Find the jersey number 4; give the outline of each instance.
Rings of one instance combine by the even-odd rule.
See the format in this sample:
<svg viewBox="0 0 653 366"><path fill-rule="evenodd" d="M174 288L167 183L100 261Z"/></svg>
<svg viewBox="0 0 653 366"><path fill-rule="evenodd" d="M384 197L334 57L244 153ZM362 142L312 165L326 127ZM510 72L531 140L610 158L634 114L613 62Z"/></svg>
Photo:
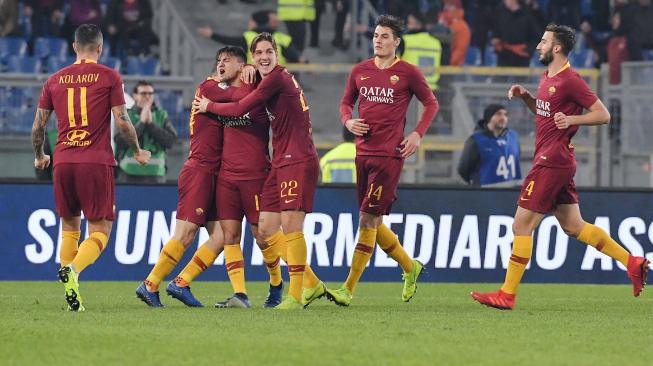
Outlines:
<svg viewBox="0 0 653 366"><path fill-rule="evenodd" d="M76 127L74 98L75 92L75 88L67 88L67 110L69 125L72 129ZM79 90L81 123L81 127L88 126L87 99L87 87L80 87Z"/></svg>

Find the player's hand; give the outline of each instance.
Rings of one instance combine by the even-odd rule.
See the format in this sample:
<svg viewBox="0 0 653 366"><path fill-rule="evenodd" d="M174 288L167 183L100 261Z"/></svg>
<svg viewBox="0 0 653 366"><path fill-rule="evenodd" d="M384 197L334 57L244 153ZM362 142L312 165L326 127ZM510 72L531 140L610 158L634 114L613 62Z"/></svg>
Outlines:
<svg viewBox="0 0 653 366"><path fill-rule="evenodd" d="M50 164L50 159L51 161L50 155L44 155L40 158L35 158L34 163L35 168L42 170L44 170L48 168Z"/></svg>
<svg viewBox="0 0 653 366"><path fill-rule="evenodd" d="M205 113L207 109L208 104L210 100L203 96L196 96L192 104L192 106L193 110L197 110L201 113Z"/></svg>
<svg viewBox="0 0 653 366"><path fill-rule="evenodd" d="M252 84L255 82L257 69L252 65L248 65L250 64L244 66L241 72L241 76L240 77L241 81L247 84Z"/></svg>
<svg viewBox="0 0 653 366"><path fill-rule="evenodd" d="M561 112L557 112L554 116L554 120L555 124L558 129L566 129L573 125L572 120L572 116L568 116Z"/></svg>
<svg viewBox="0 0 653 366"><path fill-rule="evenodd" d="M142 149L138 149L140 150L134 155L135 160L137 160L140 165L144 165L148 163L150 159L151 155L151 152L147 150Z"/></svg>
<svg viewBox="0 0 653 366"><path fill-rule="evenodd" d="M402 147L400 151L402 158L406 158L410 156L416 152L420 144L421 140L421 136L417 132L413 131L400 143Z"/></svg>
<svg viewBox="0 0 653 366"><path fill-rule="evenodd" d="M199 27L197 28L197 32L201 37L206 38L210 38L213 34L213 32L210 26L202 26L204 27Z"/></svg>
<svg viewBox="0 0 653 366"><path fill-rule="evenodd" d="M523 99L524 99L525 96L530 96L530 93L523 86L519 85L512 85L508 92L508 98L510 101L513 97L517 97Z"/></svg>
<svg viewBox="0 0 653 366"><path fill-rule="evenodd" d="M369 128L370 128L368 124L364 123L364 119L357 118L355 119L350 119L345 122L345 127L356 136L362 136L366 134L369 130Z"/></svg>

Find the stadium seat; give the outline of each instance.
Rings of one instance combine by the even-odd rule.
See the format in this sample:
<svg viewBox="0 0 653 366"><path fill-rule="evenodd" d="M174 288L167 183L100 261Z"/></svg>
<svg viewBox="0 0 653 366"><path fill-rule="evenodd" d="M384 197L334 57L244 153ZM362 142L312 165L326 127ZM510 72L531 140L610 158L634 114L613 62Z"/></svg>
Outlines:
<svg viewBox="0 0 653 366"><path fill-rule="evenodd" d="M187 138L189 135L189 126L190 110L184 109L175 116L171 114L170 117L177 132L179 138ZM173 116L176 117L177 118L173 118Z"/></svg>
<svg viewBox="0 0 653 366"><path fill-rule="evenodd" d="M109 67L118 71L120 71L121 66L121 62L120 59L112 57L107 57L105 58L100 60L100 62L108 67Z"/></svg>
<svg viewBox="0 0 653 366"><path fill-rule="evenodd" d="M592 68L594 60L594 52L586 48L576 48L570 53L569 57L571 65L576 68Z"/></svg>
<svg viewBox="0 0 653 366"><path fill-rule="evenodd" d="M653 49L645 50L647 49L643 50L643 59L646 61L653 61Z"/></svg>
<svg viewBox="0 0 653 366"><path fill-rule="evenodd" d="M7 62L7 71L15 73L41 73L41 61L39 58L32 56L9 56Z"/></svg>
<svg viewBox="0 0 653 366"><path fill-rule="evenodd" d="M160 64L159 60L153 57L147 57L143 58L137 57L128 57L127 69L128 75L160 75Z"/></svg>
<svg viewBox="0 0 653 366"><path fill-rule="evenodd" d="M482 63L480 52L478 48L473 46L470 46L467 51L465 58L465 65L470 66L476 66L481 65L481 61Z"/></svg>
<svg viewBox="0 0 653 366"><path fill-rule="evenodd" d="M483 63L484 66L496 66L497 64L498 59L493 46L489 45L487 45L485 51Z"/></svg>
<svg viewBox="0 0 653 366"><path fill-rule="evenodd" d="M0 58L4 63L9 56L22 56L26 55L27 49L27 42L23 38L17 37L0 37Z"/></svg>
<svg viewBox="0 0 653 366"><path fill-rule="evenodd" d="M159 104L163 109L167 111L170 116L178 115L179 113L183 111L183 104L182 97L178 93L166 91L157 91Z"/></svg>
<svg viewBox="0 0 653 366"><path fill-rule="evenodd" d="M54 56L58 57L62 59L68 56L68 44L64 38L50 37L40 37L35 40L34 47L34 56L42 59L46 58L50 56Z"/></svg>
<svg viewBox="0 0 653 366"><path fill-rule="evenodd" d="M6 118L6 124L4 127L4 131L22 134L30 133L32 127L35 114L35 107L30 107L24 106L22 107L12 108L8 108L5 118Z"/></svg>
<svg viewBox="0 0 653 366"><path fill-rule="evenodd" d="M46 72L53 73L65 67L74 63L75 61L75 57L71 57L61 58L57 56L48 56L46 63Z"/></svg>

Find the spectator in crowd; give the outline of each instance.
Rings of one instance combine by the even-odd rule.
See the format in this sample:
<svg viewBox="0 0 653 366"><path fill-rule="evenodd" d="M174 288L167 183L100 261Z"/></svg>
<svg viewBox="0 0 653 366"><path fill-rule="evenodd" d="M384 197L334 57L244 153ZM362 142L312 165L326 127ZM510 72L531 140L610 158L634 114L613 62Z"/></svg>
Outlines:
<svg viewBox="0 0 653 366"><path fill-rule="evenodd" d="M518 184L522 177L520 167L520 147L518 134L513 130L507 128L508 120L507 109L501 104L491 104L485 108L482 119L478 121L476 130L466 141L458 166L458 172L465 182L474 186L513 186Z"/></svg>
<svg viewBox="0 0 653 366"><path fill-rule="evenodd" d="M123 57L125 53L129 55L146 54L150 54L150 46L158 42L157 38L152 29L152 22L153 12L149 0L112 0L109 5L107 13L107 29L114 56Z"/></svg>
<svg viewBox="0 0 653 366"><path fill-rule="evenodd" d="M495 28L495 24L497 15L497 11L502 0L474 0L474 14L473 37L474 44L479 50L481 54L481 59L485 59L486 45L488 44L489 34L490 31Z"/></svg>
<svg viewBox="0 0 653 366"><path fill-rule="evenodd" d="M437 90L437 83L440 77L440 70L442 55L442 46L440 41L427 32L424 26L424 21L420 14L414 13L410 13L407 18L406 26L407 30L403 36L398 51L401 55L402 59L421 68L428 83L432 90Z"/></svg>
<svg viewBox="0 0 653 366"><path fill-rule="evenodd" d="M355 163L356 149L354 141L355 137L347 128L343 126L343 142L327 152L320 160L321 177L322 183L356 183L356 168Z"/></svg>
<svg viewBox="0 0 653 366"><path fill-rule="evenodd" d="M503 5L496 16L497 20L494 29L492 44L498 57L498 66L520 66L525 67L529 66L532 53L536 45L540 40L542 32L529 9L521 5L519 0L504 0Z"/></svg>
<svg viewBox="0 0 653 366"><path fill-rule="evenodd" d="M621 24L625 29L628 50L630 60L635 61L643 60L643 49L653 49L653 7L652 0L636 0L622 12Z"/></svg>
<svg viewBox="0 0 653 366"><path fill-rule="evenodd" d="M18 26L18 0L0 0L0 37L15 36L21 34Z"/></svg>
<svg viewBox="0 0 653 366"><path fill-rule="evenodd" d="M607 42L606 51L606 55L609 66L609 83L615 85L621 83L621 64L625 61L629 61L629 52L627 44L627 37L629 29L628 25L623 23L624 14L630 13L632 4L628 4L628 0L619 0L615 3L614 12L611 18L611 25L614 32Z"/></svg>
<svg viewBox="0 0 653 366"><path fill-rule="evenodd" d="M562 25L567 25L577 30L581 22L581 0L549 0L549 11L551 22Z"/></svg>
<svg viewBox="0 0 653 366"><path fill-rule="evenodd" d="M98 0L70 0L69 6L69 10L62 28L62 34L64 37L72 42L75 29L77 29L82 24L93 24L99 27L103 27L103 16L100 1Z"/></svg>
<svg viewBox="0 0 653 366"><path fill-rule="evenodd" d="M311 37L310 35L309 47L314 48L319 48L319 35L320 19L322 15L326 9L326 0L314 0L315 14L315 19L309 23L310 27L310 31Z"/></svg>
<svg viewBox="0 0 653 366"><path fill-rule="evenodd" d="M64 14L63 10L64 0L25 0L24 11L25 16L31 20L33 36L36 37L57 37L61 35L61 30L64 20Z"/></svg>
<svg viewBox="0 0 653 366"><path fill-rule="evenodd" d="M165 183L166 163L166 150L172 147L177 138L177 134L165 110L159 108L155 102L153 85L149 82L141 80L137 83L133 91L135 105L127 111L136 130L141 148L151 152L151 159L147 164L141 165L134 158L134 151L130 149L126 141L120 133L115 135L117 161L120 168L117 181L125 183Z"/></svg>
<svg viewBox="0 0 653 366"><path fill-rule="evenodd" d="M289 34L293 39L295 48L301 53L304 51L306 44L305 36L307 31L306 28L306 23L315 21L316 15L316 10L314 0L278 0L278 6L277 11L279 19L285 22Z"/></svg>
<svg viewBox="0 0 653 366"><path fill-rule="evenodd" d="M447 0L445 2L444 9L440 16L440 22L449 28L452 34L451 50L449 64L453 66L463 66L465 61L465 57L471 41L471 31L467 23L464 18L464 10L460 4L460 0Z"/></svg>
<svg viewBox="0 0 653 366"><path fill-rule="evenodd" d="M345 24L349 10L349 0L334 0L334 6L336 18L335 21L334 38L332 41L333 46L339 49L344 50L348 49L348 44L345 43L344 36L344 30Z"/></svg>
<svg viewBox="0 0 653 366"><path fill-rule="evenodd" d="M538 28L544 29L549 22L548 22L544 13L541 8L538 0L524 0L525 7L529 9L537 23Z"/></svg>
<svg viewBox="0 0 653 366"><path fill-rule="evenodd" d="M293 38L285 33L278 31L279 19L275 11L262 10L253 13L250 17L248 24L248 30L239 36L228 36L214 32L209 26L199 27L197 31L199 35L205 38L209 38L216 42L240 47L247 50L248 58L248 63L252 62L249 47L254 38L261 32L266 32L272 34L279 49L278 58L280 65L284 65L288 62L292 63L303 62L300 53L295 46Z"/></svg>

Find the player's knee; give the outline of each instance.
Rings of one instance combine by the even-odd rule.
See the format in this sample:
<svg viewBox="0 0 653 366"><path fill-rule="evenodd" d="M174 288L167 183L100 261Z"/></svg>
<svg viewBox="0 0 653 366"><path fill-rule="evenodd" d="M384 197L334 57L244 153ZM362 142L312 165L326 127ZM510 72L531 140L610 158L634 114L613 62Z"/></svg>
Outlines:
<svg viewBox="0 0 653 366"><path fill-rule="evenodd" d="M279 231L279 227L274 227L270 226L260 225L258 230L258 234L257 239L257 241L259 236L264 242L267 238L269 238Z"/></svg>
<svg viewBox="0 0 653 366"><path fill-rule="evenodd" d="M224 241L227 243L239 243L240 241L240 231L228 230L224 230L223 233L224 237Z"/></svg>
<svg viewBox="0 0 653 366"><path fill-rule="evenodd" d="M583 225L583 223L579 223L575 222L573 223L560 223L562 229L565 233L567 235L571 237L578 237L582 229Z"/></svg>
<svg viewBox="0 0 653 366"><path fill-rule="evenodd" d="M188 247L194 241L198 228L185 228L178 231L176 230L174 235L175 239L181 242L184 247Z"/></svg>
<svg viewBox="0 0 653 366"><path fill-rule="evenodd" d="M529 225L519 222L515 221L512 225L512 229L514 237L515 236L528 236L532 235L533 229Z"/></svg>

